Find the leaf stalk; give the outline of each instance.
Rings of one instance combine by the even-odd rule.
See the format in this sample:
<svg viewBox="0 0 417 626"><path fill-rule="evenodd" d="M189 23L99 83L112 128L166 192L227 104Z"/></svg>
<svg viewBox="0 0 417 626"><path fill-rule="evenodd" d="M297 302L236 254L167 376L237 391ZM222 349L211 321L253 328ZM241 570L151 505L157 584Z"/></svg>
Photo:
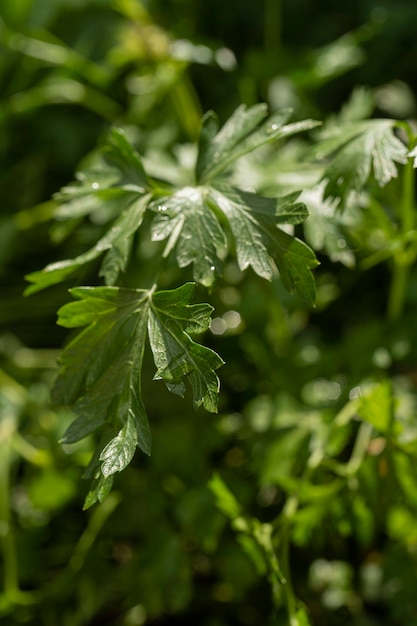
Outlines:
<svg viewBox="0 0 417 626"><path fill-rule="evenodd" d="M407 254L406 243L409 234L414 230L415 222L415 177L414 173L413 160L409 158L403 169L402 190L402 197L399 209L400 230L403 238L403 244L402 248L393 258L393 270L388 302L387 314L389 319L393 321L399 318L403 312L406 298L410 267L414 259L414 255Z"/></svg>

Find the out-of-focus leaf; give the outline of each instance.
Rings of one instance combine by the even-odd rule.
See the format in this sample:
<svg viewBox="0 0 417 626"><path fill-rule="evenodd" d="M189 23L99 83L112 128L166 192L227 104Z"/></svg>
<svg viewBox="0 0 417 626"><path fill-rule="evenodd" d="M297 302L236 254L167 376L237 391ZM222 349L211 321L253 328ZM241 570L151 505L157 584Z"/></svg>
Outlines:
<svg viewBox="0 0 417 626"><path fill-rule="evenodd" d="M292 124L285 125L291 114L292 109L283 109L272 115L259 127L260 122L266 118L268 110L266 104L258 104L248 108L241 104L218 132L218 120L213 112L207 113L203 119L199 143L199 150L196 167L196 174L198 182L206 182L213 179L225 170L233 161L263 145L316 127L320 123L312 120L306 120Z"/></svg>
<svg viewBox="0 0 417 626"><path fill-rule="evenodd" d="M209 487L216 499L217 505L224 514L232 521L238 518L242 515L242 509L235 497L221 478L219 474L214 474L208 484Z"/></svg>
<svg viewBox="0 0 417 626"><path fill-rule="evenodd" d="M297 610L294 623L294 626L311 626L311 623L308 617L307 611L303 608L301 608Z"/></svg>
<svg viewBox="0 0 417 626"><path fill-rule="evenodd" d="M138 197L137 193L128 191L128 198L124 195L123 204L127 201L128 206L105 235L99 240L95 246L88 251L74 258L47 265L43 270L32 273L26 276L27 280L33 283L24 292L29 295L45 288L63 281L84 265L98 258L103 252L107 252L101 266L100 275L104 277L107 285L113 285L116 281L120 272L125 270L131 247L133 237L140 225L149 200L149 196Z"/></svg>
<svg viewBox="0 0 417 626"><path fill-rule="evenodd" d="M362 190L372 173L381 188L397 175L397 163L403 164L407 162L408 151L406 146L395 136L394 131L397 121L388 119L374 119L349 124L323 131L321 139L313 151L318 159L328 159L329 163L326 167L323 178L326 182L325 197L335 198L343 208L351 192L358 192Z"/></svg>
<svg viewBox="0 0 417 626"><path fill-rule="evenodd" d="M219 474L215 474L209 482L209 487L216 499L217 506L231 521L232 528L238 533L239 540L242 546L255 565L260 574L267 573L271 585L273 598L278 606L281 599L281 585L286 582L282 573L272 539L272 525L261 522L255 518L246 517L243 513L242 507L222 479Z"/></svg>
<svg viewBox="0 0 417 626"><path fill-rule="evenodd" d="M349 240L355 228L360 222L360 215L348 206L343 213L336 211L332 202L323 198L323 190L321 185L318 188L309 189L302 193L300 198L307 206L309 213L308 219L304 222L303 227L307 243L316 251L324 250L333 262L340 262L349 267L355 266L355 257Z"/></svg>
<svg viewBox="0 0 417 626"><path fill-rule="evenodd" d="M374 386L369 393L367 393L360 398L358 409L358 413L362 419L370 424L381 433L385 433L388 429L392 420L393 404L393 400L391 384L388 380L385 380Z"/></svg>

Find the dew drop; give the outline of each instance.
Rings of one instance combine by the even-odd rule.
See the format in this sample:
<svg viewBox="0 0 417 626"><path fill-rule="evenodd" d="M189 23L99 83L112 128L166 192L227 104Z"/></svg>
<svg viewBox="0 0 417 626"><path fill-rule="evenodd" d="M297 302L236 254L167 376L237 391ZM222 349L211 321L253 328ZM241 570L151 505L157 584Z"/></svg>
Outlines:
<svg viewBox="0 0 417 626"><path fill-rule="evenodd" d="M162 212L167 210L167 207L164 205L159 205L158 207L158 211L161 211Z"/></svg>
<svg viewBox="0 0 417 626"><path fill-rule="evenodd" d="M272 124L271 127L271 131L274 131L278 129L278 125L276 124Z"/></svg>
<svg viewBox="0 0 417 626"><path fill-rule="evenodd" d="M215 269L216 269L214 265L211 265L210 268L211 271L215 271Z"/></svg>
<svg viewBox="0 0 417 626"><path fill-rule="evenodd" d="M91 186L92 188L92 189L96 190L99 189L99 183L97 182L93 182Z"/></svg>

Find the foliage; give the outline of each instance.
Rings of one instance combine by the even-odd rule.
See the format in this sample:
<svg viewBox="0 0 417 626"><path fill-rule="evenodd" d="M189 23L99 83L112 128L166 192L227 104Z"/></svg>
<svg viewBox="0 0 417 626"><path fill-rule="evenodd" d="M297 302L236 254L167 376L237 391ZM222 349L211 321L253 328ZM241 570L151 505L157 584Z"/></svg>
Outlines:
<svg viewBox="0 0 417 626"><path fill-rule="evenodd" d="M312 16L307 5L267 1L263 7L192 3L122 1L38 3L25 0L1 6L2 156L0 246L2 305L0 313L0 514L3 591L0 597L0 615L11 624L201 624L205 626L403 625L415 623L416 406L414 309L416 300L415 174L416 160L414 85L382 80L408 80L411 72L394 38L412 22L413 10L386 2L389 20L372 2L360 11L328 8Z"/></svg>

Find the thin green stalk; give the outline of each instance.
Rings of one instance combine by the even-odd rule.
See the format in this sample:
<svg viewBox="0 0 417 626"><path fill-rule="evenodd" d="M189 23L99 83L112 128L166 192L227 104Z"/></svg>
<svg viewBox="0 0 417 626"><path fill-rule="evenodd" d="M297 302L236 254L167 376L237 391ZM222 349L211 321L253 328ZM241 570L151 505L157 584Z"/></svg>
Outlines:
<svg viewBox="0 0 417 626"><path fill-rule="evenodd" d="M355 475L358 471L367 453L368 447L371 440L373 430L373 426L367 422L363 422L359 428L352 453L352 454L348 462L344 468L344 475L349 476Z"/></svg>
<svg viewBox="0 0 417 626"><path fill-rule="evenodd" d="M398 256L394 258L394 262L388 304L388 318L392 320L396 320L401 316L404 306L406 292L408 283L409 268L403 251Z"/></svg>
<svg viewBox="0 0 417 626"><path fill-rule="evenodd" d="M388 301L388 308L387 313L389 319L394 320L398 319L401 315L403 311L406 298L410 266L412 261L407 253L406 246L406 236L414 229L415 223L415 218L414 214L415 208L414 202L415 192L415 180L413 160L410 158L404 168L403 174L402 193L402 201L400 207L400 227L401 233L404 238L404 244L403 248L393 259L393 271Z"/></svg>
<svg viewBox="0 0 417 626"><path fill-rule="evenodd" d="M10 488L9 482L11 455L11 442L15 429L15 421L13 417L6 415L2 418L0 432L0 528L1 548L3 559L3 567L4 591L6 596L11 600L17 596L19 590L18 579L18 567L14 535L11 520L9 500Z"/></svg>
<svg viewBox="0 0 417 626"><path fill-rule="evenodd" d="M98 535L108 518L113 512L120 502L120 497L117 493L113 492L96 508L86 528L76 544L73 554L68 564L68 568L72 573L76 573L81 570L85 561L87 555L96 540Z"/></svg>
<svg viewBox="0 0 417 626"><path fill-rule="evenodd" d="M413 159L409 158L407 163L404 168L403 181L403 195L401 209L402 232L405 236L410 231L414 229L415 224L414 207L415 182L414 167Z"/></svg>
<svg viewBox="0 0 417 626"><path fill-rule="evenodd" d="M284 518L284 526L281 531L280 544L279 559L281 570L285 578L285 582L283 585L283 592L285 599L288 617L289 626L296 626L297 622L296 612L297 613L296 599L292 583L291 572L289 561L290 537L290 532L292 521L298 508L299 502L297 496L291 496L285 505L283 514Z"/></svg>
<svg viewBox="0 0 417 626"><path fill-rule="evenodd" d="M299 622L297 616L297 600L292 583L289 559L291 528L300 503L298 495L292 495L288 499L282 512L276 520L274 524L278 538L278 558L280 569L285 580L282 585L282 590L285 600L289 626L297 626ZM344 475L351 476L358 471L366 453L372 433L372 425L363 422L359 430L351 457L344 471ZM310 481L314 472L323 460L323 451L313 450L309 458L303 477L304 482ZM342 424L347 423L352 415L352 411L356 409L357 403L353 402L348 405L350 409L340 412L337 420Z"/></svg>

